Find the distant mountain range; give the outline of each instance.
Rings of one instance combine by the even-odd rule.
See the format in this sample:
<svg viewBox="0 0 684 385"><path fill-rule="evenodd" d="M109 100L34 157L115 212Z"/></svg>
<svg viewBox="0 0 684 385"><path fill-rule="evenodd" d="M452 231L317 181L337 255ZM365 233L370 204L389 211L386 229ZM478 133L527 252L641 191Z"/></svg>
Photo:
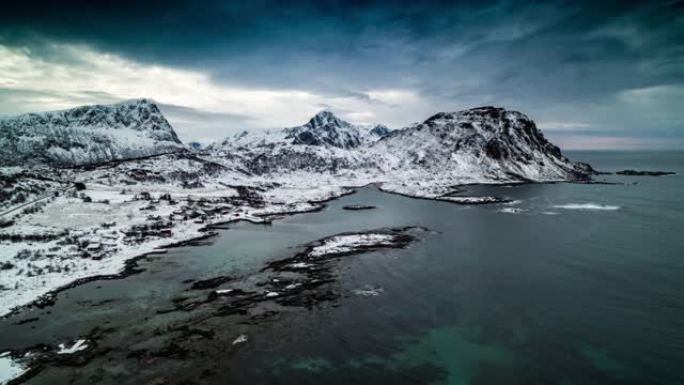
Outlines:
<svg viewBox="0 0 684 385"><path fill-rule="evenodd" d="M243 147L287 145L301 145L333 147L350 150L365 145L370 144L387 135L391 132L389 128L381 124L366 126L354 125L339 118L329 111L321 111L303 125L274 131L268 131L252 133L245 131L223 141L222 146L227 147Z"/></svg>
<svg viewBox="0 0 684 385"><path fill-rule="evenodd" d="M229 158L252 174L286 173L297 171L322 173L363 172L383 181L438 178L444 183L452 180L456 183L466 180L499 182L510 181L548 181L586 178L592 171L589 165L574 163L563 157L559 148L548 142L530 119L522 113L493 107L482 107L451 113L439 113L420 123L398 130L391 130L383 125L359 126L344 121L329 111L320 112L304 125L274 131L246 132L228 138L221 143L203 147L196 144L185 146L154 103L145 98L107 106L85 106L63 111L21 115L0 120L0 166L24 166L43 165L60 167L100 163L175 152L200 151L206 156Z"/></svg>

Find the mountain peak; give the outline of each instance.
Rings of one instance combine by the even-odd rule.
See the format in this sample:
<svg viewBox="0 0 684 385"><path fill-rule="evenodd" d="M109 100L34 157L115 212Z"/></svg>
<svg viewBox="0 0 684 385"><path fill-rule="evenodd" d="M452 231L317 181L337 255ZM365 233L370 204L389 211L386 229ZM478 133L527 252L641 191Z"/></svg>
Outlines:
<svg viewBox="0 0 684 385"><path fill-rule="evenodd" d="M389 135L390 134L392 130L384 124L376 124L372 126L373 127L369 130L369 134L378 138L382 138Z"/></svg>
<svg viewBox="0 0 684 385"><path fill-rule="evenodd" d="M144 98L136 98L124 100L114 104L115 106L130 105L155 105L156 107L156 102L152 99L142 97Z"/></svg>
<svg viewBox="0 0 684 385"><path fill-rule="evenodd" d="M499 107L484 106L450 113L444 112L437 113L423 122L398 131L384 140L376 142L371 149L380 154L400 154L395 169L425 168L438 173L449 164L455 165L449 172L458 178L467 175L486 175L488 179L504 181L511 180L559 180L583 178L589 173L577 167L561 155L560 149L545 139L532 120L520 112Z"/></svg>
<svg viewBox="0 0 684 385"><path fill-rule="evenodd" d="M351 124L339 118L332 112L328 110L324 110L319 112L310 119L307 125L312 128L324 127L330 125L339 127L348 126Z"/></svg>
<svg viewBox="0 0 684 385"><path fill-rule="evenodd" d="M301 145L328 146L342 148L346 149L358 147L361 142L361 135L357 127L347 122L340 119L327 109L318 113L304 125L285 129L286 139L292 139L292 144Z"/></svg>

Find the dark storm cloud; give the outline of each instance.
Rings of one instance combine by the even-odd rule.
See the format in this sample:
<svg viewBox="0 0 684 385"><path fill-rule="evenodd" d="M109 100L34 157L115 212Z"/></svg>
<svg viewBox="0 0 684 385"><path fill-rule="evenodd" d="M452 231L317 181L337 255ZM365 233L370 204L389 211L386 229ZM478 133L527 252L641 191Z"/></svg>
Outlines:
<svg viewBox="0 0 684 385"><path fill-rule="evenodd" d="M330 95L371 100L366 91L372 89L409 88L448 110L480 104L499 104L521 109L547 120L578 118L598 122L639 129L633 121L619 120L624 108L619 99L626 91L654 87L684 87L684 1L644 2L529 2L497 1L458 2L274 1L165 1L115 1L19 2L3 6L0 16L0 42L10 45L32 45L34 55L59 55L40 42L55 41L83 43L138 61L200 70L209 73L215 82L249 87L294 88Z"/></svg>

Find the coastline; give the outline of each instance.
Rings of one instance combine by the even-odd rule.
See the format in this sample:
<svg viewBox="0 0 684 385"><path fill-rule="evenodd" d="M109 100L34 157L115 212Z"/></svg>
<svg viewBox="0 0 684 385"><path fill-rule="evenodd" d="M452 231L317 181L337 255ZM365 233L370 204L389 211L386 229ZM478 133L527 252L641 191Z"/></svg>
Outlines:
<svg viewBox="0 0 684 385"><path fill-rule="evenodd" d="M34 306L40 308L48 306L56 300L56 295L64 291L86 283L99 280L120 279L139 272L137 268L137 262L150 255L163 254L169 249L180 247L191 246L196 242L219 235L216 230L225 230L226 225L243 221L258 224L268 225L272 221L285 216L301 214L319 211L325 209L325 203L355 193L358 186L340 186L341 190L337 194L333 194L317 199L290 203L295 205L300 204L309 205L291 210L277 211L278 204L273 204L262 209L257 209L250 215L254 217L231 218L234 212L212 220L199 226L192 226L196 223L183 223L179 226L187 225L181 236L175 238L172 242L152 241L140 245L139 250L127 250L113 255L107 260L108 266L100 266L96 273L68 279L69 281L46 289L35 295L29 301L18 301L11 306L5 305L0 318L8 318Z"/></svg>

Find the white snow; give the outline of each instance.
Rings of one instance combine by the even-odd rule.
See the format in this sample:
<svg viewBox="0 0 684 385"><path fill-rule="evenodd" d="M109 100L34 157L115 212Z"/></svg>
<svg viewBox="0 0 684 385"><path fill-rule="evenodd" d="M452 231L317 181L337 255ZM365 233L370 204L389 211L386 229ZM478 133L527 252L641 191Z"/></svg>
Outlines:
<svg viewBox="0 0 684 385"><path fill-rule="evenodd" d="M87 349L88 345L86 344L87 340L83 339L79 339L70 347L68 347L64 344L59 344L59 349L57 353L58 354L73 354L84 350Z"/></svg>
<svg viewBox="0 0 684 385"><path fill-rule="evenodd" d="M0 354L0 385L4 385L13 379L19 377L28 370L19 363L11 358L10 352L5 352Z"/></svg>
<svg viewBox="0 0 684 385"><path fill-rule="evenodd" d="M244 343L248 341L248 336L243 334L241 335L239 335L232 343L232 345L235 345Z"/></svg>
<svg viewBox="0 0 684 385"><path fill-rule="evenodd" d="M290 268L295 269L305 269L310 267L314 265L310 264L309 264L302 262L296 262L298 263L294 263L287 266Z"/></svg>
<svg viewBox="0 0 684 385"><path fill-rule="evenodd" d="M337 236L324 240L322 245L316 246L312 248L308 255L311 257L317 257L325 255L338 254L350 252L366 247L385 245L391 245L395 238L392 234L371 233L367 234L354 234Z"/></svg>

